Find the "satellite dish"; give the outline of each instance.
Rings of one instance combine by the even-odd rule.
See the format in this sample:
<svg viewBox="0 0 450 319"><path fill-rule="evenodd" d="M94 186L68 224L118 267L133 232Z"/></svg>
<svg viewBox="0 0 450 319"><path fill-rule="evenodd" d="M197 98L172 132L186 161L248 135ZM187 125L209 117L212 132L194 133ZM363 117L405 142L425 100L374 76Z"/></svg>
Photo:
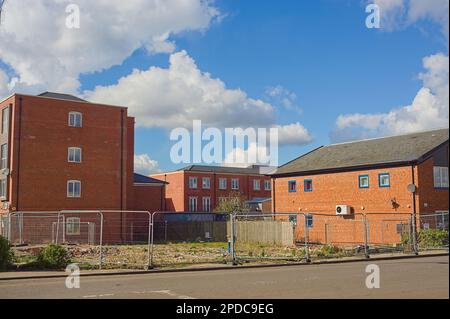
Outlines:
<svg viewBox="0 0 450 319"><path fill-rule="evenodd" d="M417 188L415 184L409 184L407 187L407 191L410 193L415 193Z"/></svg>

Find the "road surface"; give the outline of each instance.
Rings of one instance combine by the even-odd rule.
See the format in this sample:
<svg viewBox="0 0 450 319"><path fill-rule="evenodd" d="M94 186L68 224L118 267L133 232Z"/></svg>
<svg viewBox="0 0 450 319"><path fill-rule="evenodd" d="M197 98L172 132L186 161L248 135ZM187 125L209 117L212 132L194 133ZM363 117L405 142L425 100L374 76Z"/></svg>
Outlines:
<svg viewBox="0 0 450 319"><path fill-rule="evenodd" d="M225 270L190 272L88 277L81 277L81 287L77 289L67 289L64 278L0 281L0 298L137 298L171 298L180 299L203 298L343 298L449 298L449 273L448 256L377 261L371 261L380 267L380 289L370 289L366 288L366 266L372 262L360 262L336 264Z"/></svg>

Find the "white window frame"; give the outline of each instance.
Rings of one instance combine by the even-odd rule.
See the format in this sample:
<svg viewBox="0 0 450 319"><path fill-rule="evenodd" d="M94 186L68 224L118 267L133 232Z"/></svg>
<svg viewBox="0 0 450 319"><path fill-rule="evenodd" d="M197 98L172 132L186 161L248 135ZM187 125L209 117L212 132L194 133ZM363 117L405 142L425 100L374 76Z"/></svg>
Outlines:
<svg viewBox="0 0 450 319"><path fill-rule="evenodd" d="M6 133L9 129L9 107L6 107L2 109L2 117L1 130L1 134L2 134Z"/></svg>
<svg viewBox="0 0 450 319"><path fill-rule="evenodd" d="M82 161L82 149L79 147L69 147L68 150L68 162L71 163L81 163ZM76 152L79 151L79 161L76 160ZM71 154L73 157L73 159L71 159Z"/></svg>
<svg viewBox="0 0 450 319"><path fill-rule="evenodd" d="M207 196L206 197L202 197L202 204L203 212L211 212L211 197Z"/></svg>
<svg viewBox="0 0 450 319"><path fill-rule="evenodd" d="M82 113L73 111L71 111L70 113L69 111L68 124L71 127L82 127L83 125L83 118ZM79 125L77 125L78 123L77 118L79 118ZM72 115L73 117L73 124L72 121Z"/></svg>
<svg viewBox="0 0 450 319"><path fill-rule="evenodd" d="M449 186L448 167L439 166L435 166L433 167L433 171L434 187L437 188L449 188Z"/></svg>
<svg viewBox="0 0 450 319"><path fill-rule="evenodd" d="M261 190L261 181L258 179L254 179L253 182L253 190L257 191Z"/></svg>
<svg viewBox="0 0 450 319"><path fill-rule="evenodd" d="M80 235L81 231L81 222L79 217L69 217L67 218L66 219L66 235L72 236L76 235Z"/></svg>
<svg viewBox="0 0 450 319"><path fill-rule="evenodd" d="M198 208L198 197L189 197L189 212L197 212ZM194 204L195 202L195 206Z"/></svg>
<svg viewBox="0 0 450 319"><path fill-rule="evenodd" d="M0 179L0 198L1 200L5 200L7 195L7 181L6 179L2 179L1 181Z"/></svg>
<svg viewBox="0 0 450 319"><path fill-rule="evenodd" d="M9 144L5 143L0 146L0 169L6 169L8 166L8 145ZM4 147L5 145L5 152L3 152Z"/></svg>
<svg viewBox="0 0 450 319"><path fill-rule="evenodd" d="M222 190L226 190L227 188L227 178L219 178L219 189Z"/></svg>
<svg viewBox="0 0 450 319"><path fill-rule="evenodd" d="M271 181L269 180L264 180L264 190L266 191L270 191L271 189Z"/></svg>
<svg viewBox="0 0 450 319"><path fill-rule="evenodd" d="M211 181L210 177L202 177L202 189L210 189Z"/></svg>
<svg viewBox="0 0 450 319"><path fill-rule="evenodd" d="M81 181L77 180L71 180L67 181L67 197L70 198L80 198L81 196ZM79 194L76 194L75 191L75 185L78 184L79 184ZM71 194L69 190L70 188L70 184L73 184L73 194Z"/></svg>
<svg viewBox="0 0 450 319"><path fill-rule="evenodd" d="M199 178L195 177L190 176L189 179L189 188L192 189L197 189L198 187L198 179Z"/></svg>
<svg viewBox="0 0 450 319"><path fill-rule="evenodd" d="M239 190L239 179L237 178L232 178L231 181L231 189L234 190Z"/></svg>

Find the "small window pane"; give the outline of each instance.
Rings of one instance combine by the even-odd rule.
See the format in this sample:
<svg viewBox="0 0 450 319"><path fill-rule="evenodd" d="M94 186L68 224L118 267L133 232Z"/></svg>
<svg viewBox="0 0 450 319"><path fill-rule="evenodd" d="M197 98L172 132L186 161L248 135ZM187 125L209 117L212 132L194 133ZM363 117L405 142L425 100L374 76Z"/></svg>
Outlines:
<svg viewBox="0 0 450 319"><path fill-rule="evenodd" d="M312 180L305 180L304 183L304 191L307 192L311 192L312 190Z"/></svg>
<svg viewBox="0 0 450 319"><path fill-rule="evenodd" d="M289 192L296 192L296 181L289 181L288 184L288 188Z"/></svg>
<svg viewBox="0 0 450 319"><path fill-rule="evenodd" d="M369 177L366 175L361 175L363 176L359 176L359 187L362 188L369 188Z"/></svg>

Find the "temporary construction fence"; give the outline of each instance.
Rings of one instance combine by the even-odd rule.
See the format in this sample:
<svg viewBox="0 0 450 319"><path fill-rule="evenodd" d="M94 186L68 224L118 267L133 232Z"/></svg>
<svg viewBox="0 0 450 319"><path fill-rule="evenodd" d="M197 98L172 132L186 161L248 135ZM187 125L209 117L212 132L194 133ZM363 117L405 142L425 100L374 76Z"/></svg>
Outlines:
<svg viewBox="0 0 450 319"><path fill-rule="evenodd" d="M433 214L421 214L419 217L420 229L417 236L418 248L419 250L442 249L449 249L449 211L443 211L441 212L437 212Z"/></svg>
<svg viewBox="0 0 450 319"><path fill-rule="evenodd" d="M149 267L150 261L151 213L147 211L89 210L72 210L70 211L36 212L15 212L2 217L1 224L1 234L9 240L19 256L31 251L36 252L44 245L52 243L64 245L71 255L73 262L99 267Z"/></svg>
<svg viewBox="0 0 450 319"><path fill-rule="evenodd" d="M448 212L430 215L417 214L416 223L421 231L416 234L413 214L390 213L368 214L354 214L347 216L313 213L287 213L265 214L238 213L228 214L221 213L125 211L111 210L74 210L51 212L15 212L0 218L0 234L9 239L18 255L37 250L50 243L64 245L70 253L73 262L101 268L147 268L201 264L220 264L264 260L299 261L350 256L369 256L374 254L389 252L418 253L418 249L428 249L432 247L448 248ZM440 236L441 241L436 245L435 236ZM427 234L426 229L439 231Z"/></svg>
<svg viewBox="0 0 450 319"><path fill-rule="evenodd" d="M392 214L353 214L349 216L338 216L329 214L309 213L276 213L265 215L257 214L253 215L245 214L234 214L234 231L235 235L233 251L234 259L243 261L262 260L280 260L293 261L310 260L314 258L340 257L362 255L368 257L372 254L395 251L404 252L414 252L414 236L412 236L412 214L396 214L394 218ZM252 225L257 225L261 232L255 232ZM244 224L248 227L238 227Z"/></svg>
<svg viewBox="0 0 450 319"><path fill-rule="evenodd" d="M222 264L227 262L228 258L228 242L227 227L230 215L218 213L181 212L154 212L152 216L151 259L151 265L155 267L185 265L204 263L213 264Z"/></svg>

